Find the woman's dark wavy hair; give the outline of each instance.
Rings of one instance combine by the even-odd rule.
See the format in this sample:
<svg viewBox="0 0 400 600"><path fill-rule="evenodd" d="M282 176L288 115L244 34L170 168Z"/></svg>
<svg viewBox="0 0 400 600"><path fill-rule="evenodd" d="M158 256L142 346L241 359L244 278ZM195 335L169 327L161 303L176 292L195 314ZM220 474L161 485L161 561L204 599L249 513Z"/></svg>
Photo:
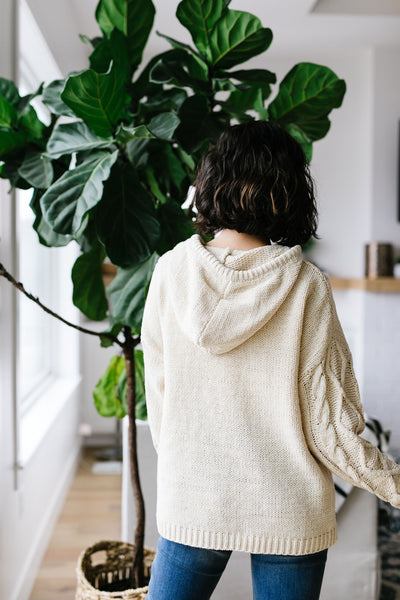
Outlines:
<svg viewBox="0 0 400 600"><path fill-rule="evenodd" d="M232 229L259 237L266 244L273 242L288 246L306 243L312 237L317 238L317 211L313 183L304 153L300 145L280 126L273 122L258 120L232 126L221 134L217 141L204 156L198 166L194 183L195 191L193 202L198 211L194 226L200 235L207 236L222 228Z"/></svg>

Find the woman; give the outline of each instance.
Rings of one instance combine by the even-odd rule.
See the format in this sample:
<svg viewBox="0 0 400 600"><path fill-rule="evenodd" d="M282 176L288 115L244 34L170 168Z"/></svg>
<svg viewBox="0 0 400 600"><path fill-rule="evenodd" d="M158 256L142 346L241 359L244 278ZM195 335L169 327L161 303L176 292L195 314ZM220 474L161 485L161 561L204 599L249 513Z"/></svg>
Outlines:
<svg viewBox="0 0 400 600"><path fill-rule="evenodd" d="M202 159L195 182L196 233L161 256L155 267L146 302L141 333L145 365L145 381L149 423L158 458L157 526L160 534L147 600L204 600L209 599L233 550L250 553L254 600L318 600L329 546L337 541L333 473L400 508L400 467L359 435L366 426L350 352L338 319L329 282L316 266L302 259L301 245L316 235L317 214L313 186L303 151L296 141L278 125L261 120L230 127ZM220 234L206 244L199 235Z"/></svg>

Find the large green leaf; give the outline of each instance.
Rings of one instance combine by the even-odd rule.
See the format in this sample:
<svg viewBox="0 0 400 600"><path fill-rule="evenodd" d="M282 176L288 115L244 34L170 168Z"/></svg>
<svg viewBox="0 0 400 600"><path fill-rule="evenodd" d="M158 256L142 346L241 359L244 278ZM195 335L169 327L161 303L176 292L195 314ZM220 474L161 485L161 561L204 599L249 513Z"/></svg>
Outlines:
<svg viewBox="0 0 400 600"><path fill-rule="evenodd" d="M11 128L0 128L0 160L6 157L10 153L14 152L14 151L24 147L30 139L27 133L23 131L16 131Z"/></svg>
<svg viewBox="0 0 400 600"><path fill-rule="evenodd" d="M138 77L134 82L129 85L127 89L132 100L138 101L144 97L151 99L159 90L163 90L161 85L150 82L149 75L153 67L165 53L162 53L151 58Z"/></svg>
<svg viewBox="0 0 400 600"><path fill-rule="evenodd" d="M116 133L116 142L121 145L125 147L130 141L135 140L153 139L156 137L149 129L146 125L140 125L136 127L131 127L121 124L118 129Z"/></svg>
<svg viewBox="0 0 400 600"><path fill-rule="evenodd" d="M161 189L159 183L159 177L156 177L154 170L151 166L147 166L144 171L145 176L147 181L147 185L149 186L151 192L156 200L155 204L157 208L158 202L164 203L167 199L165 193Z"/></svg>
<svg viewBox="0 0 400 600"><path fill-rule="evenodd" d="M0 77L0 96L4 98L6 101L15 106L17 105L20 99L20 96L17 88L13 82L7 79Z"/></svg>
<svg viewBox="0 0 400 600"><path fill-rule="evenodd" d="M48 224L43 217L39 217L35 222L33 226L38 236L40 243L45 246L50 247L63 247L69 244L73 239L73 237L56 233Z"/></svg>
<svg viewBox="0 0 400 600"><path fill-rule="evenodd" d="M241 91L234 91L231 93L226 101L219 101L220 106L229 112L231 116L237 118L241 123L252 118L247 113L247 111L257 111L259 114L261 119L269 119L265 107L265 98L268 98L271 92L269 84L255 84L247 90Z"/></svg>
<svg viewBox="0 0 400 600"><path fill-rule="evenodd" d="M38 117L34 109L29 103L31 99L41 91L41 85L38 91L21 98L15 85L6 79L0 78L0 157L2 158L26 145L31 140L42 140L45 127Z"/></svg>
<svg viewBox="0 0 400 600"><path fill-rule="evenodd" d="M40 203L40 199L44 192L40 189L34 189L32 197L29 205L31 208L35 216L35 220L33 224L33 227L37 234L41 244L48 247L64 247L72 241L72 236L66 236L56 233L43 218Z"/></svg>
<svg viewBox="0 0 400 600"><path fill-rule="evenodd" d="M155 252L148 259L128 269L117 268L117 275L110 285L106 288L106 293L111 303L111 311L115 320L135 328L140 329L143 315L145 300L152 275L155 265L159 257Z"/></svg>
<svg viewBox="0 0 400 600"><path fill-rule="evenodd" d="M227 71L221 70L214 74L214 77L221 78L225 78L234 79L245 83L272 84L276 83L276 75L272 72L268 70L264 69L248 69L246 70Z"/></svg>
<svg viewBox="0 0 400 600"><path fill-rule="evenodd" d="M191 179L196 167L196 163L192 156L191 156L187 153L181 147L177 146L176 151L180 159L182 165L185 165L189 171Z"/></svg>
<svg viewBox="0 0 400 600"><path fill-rule="evenodd" d="M217 78L214 77L212 80L212 87L214 94L218 92L225 91L223 92L230 91L236 91L240 92L249 90L249 86L246 84L233 82L231 79L221 77Z"/></svg>
<svg viewBox="0 0 400 600"><path fill-rule="evenodd" d="M42 82L34 92L27 94L19 99L17 103L17 109L18 113L21 117L29 112L33 108L31 105L31 101L38 96L42 94L44 85Z"/></svg>
<svg viewBox="0 0 400 600"><path fill-rule="evenodd" d="M149 131L157 137L164 140L168 140L172 139L174 133L180 122L180 120L176 113L172 112L165 112L159 114L152 118L148 125Z"/></svg>
<svg viewBox="0 0 400 600"><path fill-rule="evenodd" d="M89 38L87 35L83 34L79 34L79 37L83 43L87 44L93 47L94 48L98 46L103 40L105 38L98 36L97 36L93 38Z"/></svg>
<svg viewBox="0 0 400 600"><path fill-rule="evenodd" d="M46 189L51 185L53 178L53 168L50 160L45 156L44 156L40 150L29 149L25 156L24 160L18 171L20 176L35 188Z"/></svg>
<svg viewBox="0 0 400 600"><path fill-rule="evenodd" d="M73 283L73 303L78 308L90 319L96 321L101 321L105 319L107 313L108 305L103 282L101 268L104 257L104 250L98 247L88 252L81 254L76 260L72 269L71 275Z"/></svg>
<svg viewBox="0 0 400 600"><path fill-rule="evenodd" d="M114 28L118 29L126 36L131 64L135 66L141 62L143 50L151 30L153 23L155 11L154 6L151 0L100 0L96 10L96 19L101 29L106 36L110 36Z"/></svg>
<svg viewBox="0 0 400 600"><path fill-rule="evenodd" d="M90 63L90 67L99 73L104 73L109 71L111 60L118 71L120 77L127 81L131 78L131 68L126 37L118 29L114 29L111 33L110 38L103 38L100 43L96 45L92 53L89 58Z"/></svg>
<svg viewBox="0 0 400 600"><path fill-rule="evenodd" d="M106 371L100 379L93 392L95 406L100 415L107 417L112 417L123 418L126 413L122 406L121 400L118 396L117 389L119 379L125 368L125 358L118 356L113 356L110 361Z"/></svg>
<svg viewBox="0 0 400 600"><path fill-rule="evenodd" d="M195 230L192 222L180 205L172 199L168 199L166 203L160 204L157 212L159 220L161 224L161 235L160 240L157 246L157 253L162 254L167 251L181 241L186 239L195 233Z"/></svg>
<svg viewBox="0 0 400 600"><path fill-rule="evenodd" d="M265 51L270 45L273 37L272 32L269 28L263 28L259 19L250 13L228 9L216 24L210 36L210 47L212 59L212 63L219 68L227 69L244 62L253 57Z"/></svg>
<svg viewBox="0 0 400 600"><path fill-rule="evenodd" d="M176 155L171 145L164 145L163 150L163 156L164 158L162 167L163 178L166 183L167 192L172 192L171 186L170 184L179 190L187 175L182 165L182 159Z"/></svg>
<svg viewBox="0 0 400 600"><path fill-rule="evenodd" d="M209 76L207 64L196 56L190 54L183 50L177 49L166 52L153 67L150 73L150 80L154 82L193 88L195 90L199 90L208 91L208 82Z"/></svg>
<svg viewBox="0 0 400 600"><path fill-rule="evenodd" d="M44 134L45 126L40 120L37 115L35 109L29 105L23 111L20 115L19 119L19 123L20 127L24 129L28 132L30 139L42 140L43 134Z"/></svg>
<svg viewBox="0 0 400 600"><path fill-rule="evenodd" d="M117 163L112 170L110 177L104 186L103 197L96 210L96 219L98 234L112 263L122 267L127 267L148 258L155 248L160 232L160 227L157 219L153 200L141 184L135 170L129 165L124 165Z"/></svg>
<svg viewBox="0 0 400 600"><path fill-rule="evenodd" d="M278 94L268 108L270 119L286 124L293 123L300 127L310 141L315 141L325 136L330 126L328 115L333 108L339 107L342 103L346 88L344 80L338 78L334 72L327 67L311 63L299 63L292 68L281 82Z"/></svg>
<svg viewBox="0 0 400 600"><path fill-rule="evenodd" d="M312 158L313 147L311 141L300 127L293 123L284 125L284 127L289 134L301 145L305 155L307 162L310 163Z"/></svg>
<svg viewBox="0 0 400 600"><path fill-rule="evenodd" d="M72 236L69 236L56 233L48 224L43 217L39 217L35 221L33 226L38 236L40 243L45 246L50 247L63 247L69 244L73 240Z"/></svg>
<svg viewBox="0 0 400 600"><path fill-rule="evenodd" d="M39 120L33 107L29 105L21 109L21 112L4 97L0 94L0 157L2 158L8 154L26 145L26 143L33 139L41 139L44 129L44 124ZM11 87L7 92L8 97L13 97Z"/></svg>
<svg viewBox="0 0 400 600"><path fill-rule="evenodd" d="M126 154L131 164L137 169L144 167L147 163L149 158L149 152L150 140L145 138L139 139L132 139L127 143L126 148Z"/></svg>
<svg viewBox="0 0 400 600"><path fill-rule="evenodd" d="M160 112L171 110L175 110L178 111L188 95L185 89L177 87L172 87L167 89L166 89L146 100L144 104L141 104L141 108L145 110L151 117L155 114L156 115Z"/></svg>
<svg viewBox="0 0 400 600"><path fill-rule="evenodd" d="M95 216L93 211L86 216L84 220L85 227L80 229L78 233L74 235L74 239L78 244L80 248L82 253L86 253L91 251L99 246L99 242L95 222Z"/></svg>
<svg viewBox="0 0 400 600"><path fill-rule="evenodd" d="M30 184L20 176L19 171L24 159L25 155L25 149L14 151L8 156L4 156L4 163L0 167L0 178L7 179L11 185L11 189L16 188L23 189L27 189L32 188Z"/></svg>
<svg viewBox="0 0 400 600"><path fill-rule="evenodd" d="M255 99L253 109L258 112L260 120L261 119L267 120L269 119L269 115L268 110L265 105L264 94L263 90L259 88L259 92Z"/></svg>
<svg viewBox="0 0 400 600"><path fill-rule="evenodd" d="M16 109L4 96L0 95L0 158L17 149L23 147L30 137L29 132L20 131L18 127L18 114ZM6 90L8 97L10 97L10 91Z"/></svg>
<svg viewBox="0 0 400 600"><path fill-rule="evenodd" d="M117 159L118 151L113 153L103 152L97 153L88 160L72 170L66 172L57 180L53 184L41 198L41 208L45 219L55 232L67 235L75 234L79 231L84 217L101 199L103 192L103 181L109 178L111 168Z"/></svg>
<svg viewBox="0 0 400 600"><path fill-rule="evenodd" d="M193 48L188 44L186 44L168 36L158 31L156 31L157 35L165 39L175 48L181 49L186 51L199 58L199 59L203 60L203 57ZM160 58L163 55L159 55Z"/></svg>
<svg viewBox="0 0 400 600"><path fill-rule="evenodd" d="M217 100L217 103L233 117L242 123L253 119L253 116L247 111L254 111L258 112L261 119L268 119L268 113L265 107L265 100L271 95L271 84L276 82L276 75L268 70L262 69L251 69L247 70L242 70L230 71L218 70L213 75L213 84L228 82L232 84L232 80L237 80L242 83L226 87L233 90L226 100Z"/></svg>
<svg viewBox="0 0 400 600"><path fill-rule="evenodd" d="M181 123L178 127L175 134L178 140L181 144L184 150L190 153L198 149L201 145L204 139L205 127L206 122L209 115L209 107L206 96L199 94L195 94L187 98L183 104L179 112L179 116Z"/></svg>
<svg viewBox="0 0 400 600"><path fill-rule="evenodd" d="M205 56L211 63L213 60L213 55L210 38L213 28L224 13L228 10L226 5L223 0L182 0L178 6L176 15L179 20L189 31L192 37L194 43L203 56Z"/></svg>
<svg viewBox="0 0 400 600"><path fill-rule="evenodd" d="M82 122L57 124L52 133L48 141L46 155L54 159L58 158L65 154L71 154L75 152L79 152L109 147L113 140L111 137L106 139L96 136L88 126Z"/></svg>
<svg viewBox="0 0 400 600"><path fill-rule="evenodd" d="M97 136L107 137L113 134L114 128L121 116L121 110L127 98L124 88L124 80L118 76L118 70L112 67L108 73L102 74L98 73L92 69L87 70L77 75L69 77L61 94L61 98L75 113L77 117L81 117Z"/></svg>
<svg viewBox="0 0 400 600"><path fill-rule="evenodd" d="M222 111L215 112L211 112L207 98L201 94L194 94L186 99L179 112L180 124L176 130L174 136L180 143L185 151L189 153L195 152L207 144L207 140L214 141L218 136L229 124Z"/></svg>
<svg viewBox="0 0 400 600"><path fill-rule="evenodd" d="M64 88L66 79L61 79L59 80L55 80L48 85L43 89L42 102L46 105L50 112L56 115L60 115L72 117L76 117L76 115L72 109L61 99L61 94Z"/></svg>
<svg viewBox="0 0 400 600"><path fill-rule="evenodd" d="M169 194L178 202L179 196L187 193L187 188L190 183L187 178L187 174L184 168L184 163L181 156L177 155L171 144L159 144L157 148L153 148L149 165L145 172L153 194L162 202L166 202L166 198Z"/></svg>
<svg viewBox="0 0 400 600"><path fill-rule="evenodd" d="M4 97L0 95L0 128L5 128L10 129L17 124L18 118L18 114L16 108Z"/></svg>
<svg viewBox="0 0 400 600"><path fill-rule="evenodd" d="M114 323L112 317L110 319L110 325L109 329L100 333L101 338L100 336L101 341L100 343L101 347L106 347L104 348L110 347L113 345L113 341L109 338L107 337L103 337L102 334L106 333L114 336L117 337L119 333L120 333L124 326L120 323Z"/></svg>

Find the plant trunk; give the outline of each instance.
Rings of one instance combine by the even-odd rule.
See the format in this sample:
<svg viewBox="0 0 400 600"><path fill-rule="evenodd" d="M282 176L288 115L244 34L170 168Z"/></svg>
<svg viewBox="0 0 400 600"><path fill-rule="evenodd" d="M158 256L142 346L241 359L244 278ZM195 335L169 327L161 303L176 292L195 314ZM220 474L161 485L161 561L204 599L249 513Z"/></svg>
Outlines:
<svg viewBox="0 0 400 600"><path fill-rule="evenodd" d="M137 438L135 413L136 403L135 375L134 354L134 341L129 327L124 327L125 342L123 345L123 352L126 364L127 382L127 405L129 421L129 443L130 471L137 519L134 542L133 568L132 575L132 584L133 588L139 588L145 586L144 576L143 553L145 521L145 509L143 496L140 484L137 451Z"/></svg>

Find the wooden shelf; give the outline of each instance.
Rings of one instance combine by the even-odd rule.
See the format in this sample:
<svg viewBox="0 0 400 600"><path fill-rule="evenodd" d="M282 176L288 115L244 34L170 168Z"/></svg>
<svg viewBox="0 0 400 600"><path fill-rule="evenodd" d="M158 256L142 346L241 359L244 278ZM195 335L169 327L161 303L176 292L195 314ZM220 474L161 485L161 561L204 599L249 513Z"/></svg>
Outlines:
<svg viewBox="0 0 400 600"><path fill-rule="evenodd" d="M396 279L392 277L380 277L372 279L366 278L359 279L351 278L346 278L330 277L330 282L333 289L339 290L356 289L373 292L388 293L400 293L400 279Z"/></svg>

